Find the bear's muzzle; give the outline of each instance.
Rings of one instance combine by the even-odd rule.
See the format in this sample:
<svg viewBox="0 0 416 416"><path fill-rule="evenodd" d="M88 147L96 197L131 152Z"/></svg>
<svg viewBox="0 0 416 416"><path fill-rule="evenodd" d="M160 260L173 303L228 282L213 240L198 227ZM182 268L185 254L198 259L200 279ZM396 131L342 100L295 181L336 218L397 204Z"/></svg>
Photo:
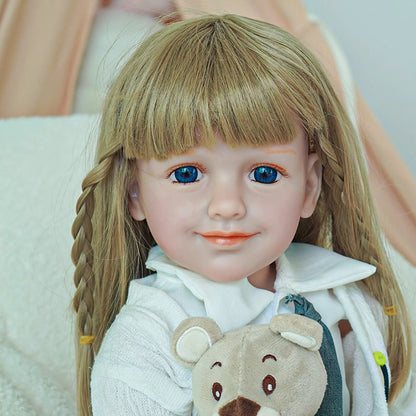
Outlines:
<svg viewBox="0 0 416 416"><path fill-rule="evenodd" d="M223 407L219 411L219 416L256 416L261 407L255 402L241 396L238 396L236 399L228 403Z"/></svg>
<svg viewBox="0 0 416 416"><path fill-rule="evenodd" d="M223 406L215 416L280 416L279 412L273 409L267 407L263 407L253 401L239 395L237 398Z"/></svg>

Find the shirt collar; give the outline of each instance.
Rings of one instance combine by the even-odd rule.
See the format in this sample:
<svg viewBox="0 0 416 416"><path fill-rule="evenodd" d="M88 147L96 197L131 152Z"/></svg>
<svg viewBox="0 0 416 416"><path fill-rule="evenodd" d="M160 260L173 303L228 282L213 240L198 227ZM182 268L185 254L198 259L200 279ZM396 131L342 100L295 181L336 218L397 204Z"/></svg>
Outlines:
<svg viewBox="0 0 416 416"><path fill-rule="evenodd" d="M289 292L302 293L325 290L361 280L374 274L376 269L373 265L350 258L320 247L308 244L300 243L292 243L283 255L278 259L278 272L275 284L275 288L277 292L285 290Z"/></svg>
<svg viewBox="0 0 416 416"><path fill-rule="evenodd" d="M232 282L222 283L209 280L198 274L179 266L167 257L158 246L151 248L146 264L147 268L163 275L162 278L177 277L193 295L204 303L207 315L216 321L223 332L246 325L253 321L270 303L274 297L274 293L252 286L247 278ZM371 275L375 272L375 267L365 263L345 257L331 251L311 245L298 243L292 243L285 253L278 259L278 270L275 285L276 293L284 295L291 293L300 293L328 289L362 279Z"/></svg>
<svg viewBox="0 0 416 416"><path fill-rule="evenodd" d="M204 302L207 315L217 322L223 332L240 327L248 324L260 314L270 303L273 299L275 293L265 290L256 288L250 284L247 278L242 279L238 281L225 283L212 281L198 274L179 266L167 257L158 246L151 248L146 265L147 268L163 274L162 278L177 277L192 293L196 298Z"/></svg>

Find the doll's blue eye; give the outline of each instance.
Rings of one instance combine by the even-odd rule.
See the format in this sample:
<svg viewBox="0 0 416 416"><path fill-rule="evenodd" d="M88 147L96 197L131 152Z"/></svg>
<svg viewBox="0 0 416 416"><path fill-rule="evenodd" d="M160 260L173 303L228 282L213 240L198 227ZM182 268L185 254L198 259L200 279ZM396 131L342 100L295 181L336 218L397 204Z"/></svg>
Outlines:
<svg viewBox="0 0 416 416"><path fill-rule="evenodd" d="M270 184L276 182L281 178L281 174L277 169L270 166L259 166L255 168L250 172L250 179L256 182L262 183L265 184Z"/></svg>
<svg viewBox="0 0 416 416"><path fill-rule="evenodd" d="M201 178L202 174L200 170L197 167L189 165L191 166L182 166L174 170L170 176L170 178L173 182L184 183L190 183L198 181Z"/></svg>

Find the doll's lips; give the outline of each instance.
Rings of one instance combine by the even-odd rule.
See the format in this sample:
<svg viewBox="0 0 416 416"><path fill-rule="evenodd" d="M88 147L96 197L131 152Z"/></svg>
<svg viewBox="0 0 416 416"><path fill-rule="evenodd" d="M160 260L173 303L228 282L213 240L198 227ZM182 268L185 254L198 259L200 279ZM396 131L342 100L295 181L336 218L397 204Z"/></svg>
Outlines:
<svg viewBox="0 0 416 416"><path fill-rule="evenodd" d="M235 232L227 233L219 231L210 231L212 232L200 233L195 233L200 235L209 242L216 245L225 246L229 246L237 244L245 241L258 234L259 233L249 233Z"/></svg>

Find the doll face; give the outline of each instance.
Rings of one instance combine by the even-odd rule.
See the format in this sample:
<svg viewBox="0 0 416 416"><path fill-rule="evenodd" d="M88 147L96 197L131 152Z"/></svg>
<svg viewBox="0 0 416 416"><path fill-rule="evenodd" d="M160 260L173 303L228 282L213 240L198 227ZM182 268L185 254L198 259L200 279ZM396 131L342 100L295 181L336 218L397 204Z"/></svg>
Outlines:
<svg viewBox="0 0 416 416"><path fill-rule="evenodd" d="M257 147L244 147L231 148L218 137L214 148L196 147L185 153L161 161L154 159L138 161L138 183L131 186L139 193L130 192L129 209L136 221L146 219L155 240L168 257L183 267L198 273L213 281L230 282L247 277L254 286L272 290L275 273L272 265L287 248L295 234L300 218L310 216L314 210L320 190L321 167L316 154L308 154L305 135L299 126L295 140L288 144Z"/></svg>

